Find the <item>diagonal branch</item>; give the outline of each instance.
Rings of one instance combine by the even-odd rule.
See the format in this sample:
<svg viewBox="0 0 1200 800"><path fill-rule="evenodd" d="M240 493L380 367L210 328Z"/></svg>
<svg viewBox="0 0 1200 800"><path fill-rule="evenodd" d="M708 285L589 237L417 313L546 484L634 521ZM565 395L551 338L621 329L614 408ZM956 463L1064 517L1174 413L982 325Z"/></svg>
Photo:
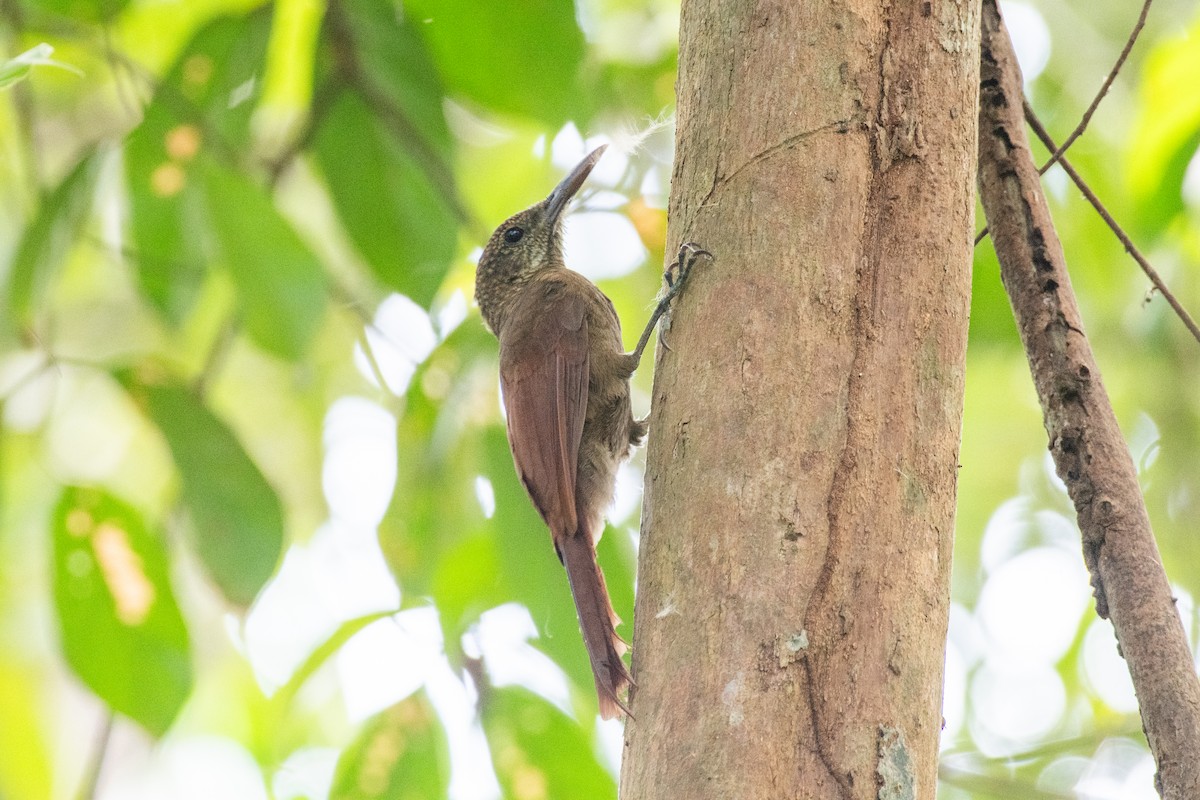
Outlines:
<svg viewBox="0 0 1200 800"><path fill-rule="evenodd" d="M1160 276L1113 217L1089 186L1062 153L1063 147L1055 148L1053 140L1026 99L1023 107L1025 119L1046 148L1054 152L1060 161L1060 166L1072 180L1117 237L1123 244L1125 249L1138 264L1154 286L1163 296L1195 338L1200 342L1200 328L1194 320L1166 285Z"/></svg>
<svg viewBox="0 0 1200 800"><path fill-rule="evenodd" d="M1082 134L1087 127L1092 117L1111 86L1128 57L1145 23L1152 0L1144 0L1140 14L1119 56L1077 126L1058 148L1048 147L1052 154L1048 160L1039 168L1039 174L1043 174L1060 159L1067 150Z"/></svg>
<svg viewBox="0 0 1200 800"><path fill-rule="evenodd" d="M1051 220L1025 130L1022 82L1018 63L995 0L984 0L982 17L981 78L979 134L979 187L984 208L992 227L1002 278L1014 311L1042 409L1052 457L1076 509L1086 562L1095 592L1097 614L1110 617L1135 688L1144 731L1158 767L1156 786L1165 800L1195 800L1200 791L1200 683L1157 548L1132 461L1105 390L1076 305L1061 246Z"/></svg>
<svg viewBox="0 0 1200 800"><path fill-rule="evenodd" d="M92 800L96 797L100 784L100 780L107 757L110 751L109 747L115 720L115 713L110 709L105 709L100 728L96 736L96 742L83 777L78 796L80 800Z"/></svg>
<svg viewBox="0 0 1200 800"><path fill-rule="evenodd" d="M1085 131L1092 117L1111 86L1128 57L1146 21L1152 0L1144 0L1140 14L1121 52L1077 126L1058 148L1048 147L1052 155L1039 169L1039 174L1043 174L1052 166L1059 161L1067 150ZM986 225L978 234L975 240L976 246L990 231Z"/></svg>
<svg viewBox="0 0 1200 800"><path fill-rule="evenodd" d="M278 154L267 162L268 184L273 188L277 185L284 172L311 143L315 134L344 88L344 84L338 79L332 76L325 76L319 83L314 91L307 118L302 128L285 148Z"/></svg>

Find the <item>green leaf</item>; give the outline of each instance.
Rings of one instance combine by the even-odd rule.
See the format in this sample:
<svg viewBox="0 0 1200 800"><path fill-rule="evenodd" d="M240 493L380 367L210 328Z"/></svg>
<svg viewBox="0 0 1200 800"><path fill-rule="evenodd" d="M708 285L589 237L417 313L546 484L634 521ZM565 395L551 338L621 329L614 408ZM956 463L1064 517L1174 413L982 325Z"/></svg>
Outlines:
<svg viewBox="0 0 1200 800"><path fill-rule="evenodd" d="M244 17L223 16L198 30L162 81L139 126L126 138L125 159L129 187L132 235L136 248L135 263L142 292L172 323L180 324L192 307L205 276L207 259L204 245L209 227L194 172L198 163L213 157L228 160L251 145L250 121L259 93L271 21L270 10L265 8Z"/></svg>
<svg viewBox="0 0 1200 800"><path fill-rule="evenodd" d="M152 104L146 109L143 123L127 139L124 150L130 201L132 238L136 248L136 256L133 260L142 294L172 322L179 324L191 309L206 275L206 261L202 235L207 226L203 216L193 171L195 155L185 158L180 154L200 152L202 138L199 128L189 123L177 123L173 114L161 104ZM167 156L167 142L177 156Z"/></svg>
<svg viewBox="0 0 1200 800"><path fill-rule="evenodd" d="M44 42L0 64L0 89L4 89L28 77L34 66L52 66L72 72L78 75L83 75L81 71L70 65L56 61L50 58L54 49L50 44Z"/></svg>
<svg viewBox="0 0 1200 800"><path fill-rule="evenodd" d="M418 692L370 719L356 739L346 748L338 762L330 796L331 800L432 800L446 796L448 785L448 748L444 732L424 692Z"/></svg>
<svg viewBox="0 0 1200 800"><path fill-rule="evenodd" d="M283 514L279 499L255 463L251 460L232 431L186 388L174 383L121 374L116 376L142 406L164 436L180 474L183 499L192 520L191 536L202 562L226 598L237 605L248 605L273 573L281 553L283 537Z"/></svg>
<svg viewBox="0 0 1200 800"><path fill-rule="evenodd" d="M1191 24L1188 36L1173 37L1158 45L1147 59L1138 96L1140 106L1128 152L1129 163L1127 171L1134 197L1139 200L1141 223L1157 234L1183 209L1182 188L1186 168L1200 144L1200 95L1193 90L1195 76L1200 73L1200 50L1193 44L1200 33L1200 19Z"/></svg>
<svg viewBox="0 0 1200 800"><path fill-rule="evenodd" d="M422 146L430 148L444 158L451 154L453 142L443 111L444 89L438 77L438 71L414 22L418 18L409 13L407 3L403 15L397 15L396 6L391 0L359 0L359 2L339 4L327 15L323 38L332 52L326 52L326 59L337 62L337 47L352 45L359 73L349 78L350 88L362 94L378 94L386 99L407 122L410 132L418 136ZM382 117L386 117L382 109L376 109Z"/></svg>
<svg viewBox="0 0 1200 800"><path fill-rule="evenodd" d="M267 192L240 173L209 163L200 167L207 209L219 258L229 270L237 287L247 333L263 348L279 356L294 360L302 357L321 320L326 300L325 281L320 263L274 206Z"/></svg>
<svg viewBox="0 0 1200 800"><path fill-rule="evenodd" d="M597 760L593 744L579 725L547 701L524 689L507 687L488 691L484 696L483 723L504 797L519 800L530 797L599 799L617 797L615 780Z"/></svg>
<svg viewBox="0 0 1200 800"><path fill-rule="evenodd" d="M452 0L411 0L404 4L407 16L422 23L419 28L434 55L439 72L449 91L463 96L492 111L515 114L539 120L556 129L569 120L585 122L592 113L591 93L583 91L579 81L585 53L584 37L577 24L575 4L569 0L528 0L517 9L505 3L466 4Z"/></svg>
<svg viewBox="0 0 1200 800"><path fill-rule="evenodd" d="M331 7L321 35L325 44L318 71L341 84L339 93L322 115L314 137L313 150L342 224L375 275L387 285L428 307L446 272L455 253L459 202L451 168L453 143L443 112L443 91L424 44L407 17L398 17L393 3L372 0ZM353 52L355 68L347 74L342 53Z"/></svg>
<svg viewBox="0 0 1200 800"><path fill-rule="evenodd" d="M440 286L454 256L457 234L457 219L446 198L446 192L434 184L427 170L404 142L399 141L360 96L344 93L333 105L314 138L315 155L342 224L378 279L427 308Z"/></svg>
<svg viewBox="0 0 1200 800"><path fill-rule="evenodd" d="M187 631L170 587L167 556L161 536L148 530L138 512L118 499L101 491L68 487L57 505L53 519L54 563L54 594L66 662L91 690L117 711L136 720L157 736L166 733L191 691L192 675Z"/></svg>
<svg viewBox="0 0 1200 800"><path fill-rule="evenodd" d="M390 569L402 588L405 601L428 594L432 576L429 565L438 563L447 544L446 539L462 529L455 527L459 514L469 501L460 480L454 479L444 469L448 464L430 454L432 433L436 418L436 407L421 395L410 393L408 406L398 420L397 431L398 472L396 485L389 507L379 525L379 541Z"/></svg>
<svg viewBox="0 0 1200 800"><path fill-rule="evenodd" d="M107 22L116 17L128 4L129 0L37 0L38 11L45 13L50 13L69 18L74 21Z"/></svg>
<svg viewBox="0 0 1200 800"><path fill-rule="evenodd" d="M483 611L504 603L510 599L501 580L494 537L484 534L476 534L461 541L452 547L438 560L432 586L432 595L438 609L448 643L457 640L469 624L474 622Z"/></svg>
<svg viewBox="0 0 1200 800"><path fill-rule="evenodd" d="M465 538L479 533L486 521L475 497L474 479L480 472L481 442L474 424L463 416L465 399L475 393L477 382L475 365L460 371L448 392L452 399L442 404L429 398L419 387L431 364L439 360L437 353L416 374L397 426L397 481L390 505L379 527L379 541L392 572L403 589L405 606L431 593L443 555ZM438 354L451 360L463 357L478 340L491 337L478 326L464 325L439 347Z"/></svg>
<svg viewBox="0 0 1200 800"><path fill-rule="evenodd" d="M90 209L96 179L102 159L95 152L85 155L57 187L44 197L35 217L26 228L16 251L11 267L9 291L10 306L17 319L27 322L39 297L45 293L53 275L67 258Z"/></svg>
<svg viewBox="0 0 1200 800"><path fill-rule="evenodd" d="M6 755L0 761L0 795L6 798L41 798L53 796L54 777L51 732L47 732L44 687L48 677L44 661L31 659L17 647L10 647L0 659L0 707L5 711L0 717L0 751Z"/></svg>
<svg viewBox="0 0 1200 800"><path fill-rule="evenodd" d="M330 657L337 653L346 643L364 628L377 621L393 615L395 610L367 614L344 622L320 645L314 649L283 686L271 698L272 706L281 711L286 710L302 687Z"/></svg>

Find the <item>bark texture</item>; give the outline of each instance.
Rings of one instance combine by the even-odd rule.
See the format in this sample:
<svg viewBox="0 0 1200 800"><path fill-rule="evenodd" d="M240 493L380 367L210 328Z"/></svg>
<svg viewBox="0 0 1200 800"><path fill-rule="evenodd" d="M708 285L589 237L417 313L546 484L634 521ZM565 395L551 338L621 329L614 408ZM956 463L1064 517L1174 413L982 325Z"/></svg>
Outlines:
<svg viewBox="0 0 1200 800"><path fill-rule="evenodd" d="M1012 45L994 0L984 0L980 107L979 182L983 204L1042 408L1051 454L1075 506L1099 616L1111 618L1137 694L1144 730L1158 765L1158 790L1168 800L1200 799L1200 685L1150 525L1131 456L1120 431L1082 325L1059 242L1048 211L1024 126L1022 78Z"/></svg>
<svg viewBox="0 0 1200 800"><path fill-rule="evenodd" d="M713 252L715 264L700 262L674 312L667 353L660 349L654 385L633 652L634 690L621 783L625 800L660 798L933 798L935 787L971 259L978 78L978 4L973 0L897 3L861 0L840 3L691 0L682 7L675 166L669 216L671 246L692 239Z"/></svg>

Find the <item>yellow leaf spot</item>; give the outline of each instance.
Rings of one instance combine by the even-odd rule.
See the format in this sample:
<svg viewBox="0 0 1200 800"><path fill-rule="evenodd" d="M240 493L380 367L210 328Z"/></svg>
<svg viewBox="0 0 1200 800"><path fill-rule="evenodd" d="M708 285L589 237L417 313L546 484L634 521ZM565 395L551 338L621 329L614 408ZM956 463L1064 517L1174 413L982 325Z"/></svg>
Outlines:
<svg viewBox="0 0 1200 800"><path fill-rule="evenodd" d="M91 532L93 525L93 520L91 514L87 511L81 508L75 508L68 513L65 522L66 530L74 536L79 537L87 536Z"/></svg>
<svg viewBox="0 0 1200 800"><path fill-rule="evenodd" d="M117 618L126 625L135 626L145 621L155 600L155 588L145 574L141 558L130 545L126 531L113 522L105 521L97 527L92 540L93 549L110 593L115 600Z"/></svg>
<svg viewBox="0 0 1200 800"><path fill-rule="evenodd" d="M202 140L202 135L198 127L192 124L183 124L170 129L164 138L165 150L172 159L182 161L189 161L198 153Z"/></svg>
<svg viewBox="0 0 1200 800"><path fill-rule="evenodd" d="M436 400L444 400L452 387L453 376L441 365L436 363L430 365L426 370L421 382L422 389L427 397Z"/></svg>
<svg viewBox="0 0 1200 800"><path fill-rule="evenodd" d="M547 796L547 782L544 774L541 770L524 763L514 770L512 778L512 788L514 796L519 800L544 800Z"/></svg>
<svg viewBox="0 0 1200 800"><path fill-rule="evenodd" d="M404 731L393 726L393 720L389 719L387 723L378 730L367 746L362 761L357 783L360 790L365 796L373 797L383 795L389 786L393 769L407 748L407 740Z"/></svg>
<svg viewBox="0 0 1200 800"><path fill-rule="evenodd" d="M135 365L135 374L137 383L146 386L161 386L166 382L167 378L162 365L150 360L144 360Z"/></svg>
<svg viewBox="0 0 1200 800"><path fill-rule="evenodd" d="M154 194L164 198L171 197L179 193L186 184L186 173L178 164L171 162L164 162L157 167L151 175L151 187Z"/></svg>
<svg viewBox="0 0 1200 800"><path fill-rule="evenodd" d="M666 223L666 213L647 204L644 198L639 196L630 201L627 208L628 215L645 246L650 250L656 252L661 250L665 245Z"/></svg>
<svg viewBox="0 0 1200 800"><path fill-rule="evenodd" d="M77 579L81 579L88 576L92 571L94 567L94 560L85 550L79 549L74 549L67 555L66 566L67 572L73 577ZM77 586L76 591L81 591Z"/></svg>
<svg viewBox="0 0 1200 800"><path fill-rule="evenodd" d="M183 75L185 82L199 86L207 83L213 73L213 64L212 59L205 55L196 54L188 58L183 67Z"/></svg>

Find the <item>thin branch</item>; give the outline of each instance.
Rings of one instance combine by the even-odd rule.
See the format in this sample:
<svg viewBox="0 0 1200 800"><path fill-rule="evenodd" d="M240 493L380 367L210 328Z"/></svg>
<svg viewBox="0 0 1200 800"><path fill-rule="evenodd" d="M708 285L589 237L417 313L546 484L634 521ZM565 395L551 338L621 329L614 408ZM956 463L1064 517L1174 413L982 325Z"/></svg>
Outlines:
<svg viewBox="0 0 1200 800"><path fill-rule="evenodd" d="M119 63L116 58L117 49L113 41L111 24L104 24L102 31L102 44L106 63L113 78L114 92L120 104L132 120L139 120L145 102L144 98L132 96L138 91L134 80L135 76L124 66Z"/></svg>
<svg viewBox="0 0 1200 800"><path fill-rule="evenodd" d="M1031 749L999 756L983 756L976 749L944 750L939 758L943 764L949 764L956 760L961 759L973 764L1000 767L1051 758L1066 754L1075 754L1093 751L1107 740L1117 738L1136 738L1142 733L1139 722L1123 726L1098 728L1082 735L1045 742Z"/></svg>
<svg viewBox="0 0 1200 800"><path fill-rule="evenodd" d="M1163 296L1196 340L1200 343L1200 328L1174 295L1156 271L1105 207L1093 191L1073 167L1066 157L1060 154L1060 165L1124 246L1125 250L1133 257L1154 286ZM1039 119L1029 103L1025 99L1024 112L1026 121L1048 150L1057 152L1061 148L1056 148L1053 140Z"/></svg>
<svg viewBox="0 0 1200 800"><path fill-rule="evenodd" d="M1039 174L1043 174L1063 157L1066 151L1083 133L1102 100L1105 96L1131 52L1134 45L1145 24L1152 0L1144 0L1140 14L1119 56L1096 95L1076 127L1058 148L1049 148L1053 154L1039 169Z"/></svg>
<svg viewBox="0 0 1200 800"><path fill-rule="evenodd" d="M362 95L377 116L406 148L414 160L441 195L456 218L485 239L489 232L475 221L458 196L452 171L450 167L399 105L373 82L363 69L357 55L359 48L350 23L341 2L330 2L327 13L330 41L336 66L344 81Z"/></svg>
<svg viewBox="0 0 1200 800"><path fill-rule="evenodd" d="M1144 0L1140 14L1118 58L1076 127L1058 148L1049 147L1052 156L1038 169L1039 174L1043 174L1052 166L1059 161L1070 146L1083 134L1100 103L1106 95L1132 50L1135 43L1144 26L1152 0ZM978 245L990 230L986 225L976 237L974 244Z"/></svg>
<svg viewBox="0 0 1200 800"><path fill-rule="evenodd" d="M314 91L308 116L303 127L284 151L268 162L267 168L268 174L267 182L270 187L274 188L284 172L296 158L310 143L317 130L344 87L343 83L334 77L326 76Z"/></svg>
<svg viewBox="0 0 1200 800"><path fill-rule="evenodd" d="M96 795L103 768L107 755L115 718L114 712L106 707L101 725L96 737L96 742L80 787L79 800L93 800Z"/></svg>
<svg viewBox="0 0 1200 800"><path fill-rule="evenodd" d="M1020 68L995 0L983 0L979 115L979 187L984 210L993 226L1001 279L1012 306L1043 414L1051 455L1075 508L1085 563L1092 581L1097 615L1110 618L1136 692L1142 724L1158 769L1155 785L1165 800L1200 798L1200 683L1153 533L1136 472L1083 327L1063 253L1030 150Z"/></svg>
<svg viewBox="0 0 1200 800"><path fill-rule="evenodd" d="M211 382L224 364L240 329L240 319L236 313L228 318L221 326L216 335L199 373L193 381L192 388L196 396L203 396Z"/></svg>
<svg viewBox="0 0 1200 800"><path fill-rule="evenodd" d="M940 782L969 791L975 797L1000 798L1004 800L1015 797L1025 800L1073 800L1078 796L1074 793L1062 793L1033 786L1026 781L974 772L940 765L938 771L938 778Z"/></svg>
<svg viewBox="0 0 1200 800"><path fill-rule="evenodd" d="M1025 781L950 767L943 764L939 766L938 777L940 782L969 791L975 796L981 796L1004 799L1018 797L1028 800L1073 800L1078 796L1072 792L1066 794L1055 791L1038 788Z"/></svg>

